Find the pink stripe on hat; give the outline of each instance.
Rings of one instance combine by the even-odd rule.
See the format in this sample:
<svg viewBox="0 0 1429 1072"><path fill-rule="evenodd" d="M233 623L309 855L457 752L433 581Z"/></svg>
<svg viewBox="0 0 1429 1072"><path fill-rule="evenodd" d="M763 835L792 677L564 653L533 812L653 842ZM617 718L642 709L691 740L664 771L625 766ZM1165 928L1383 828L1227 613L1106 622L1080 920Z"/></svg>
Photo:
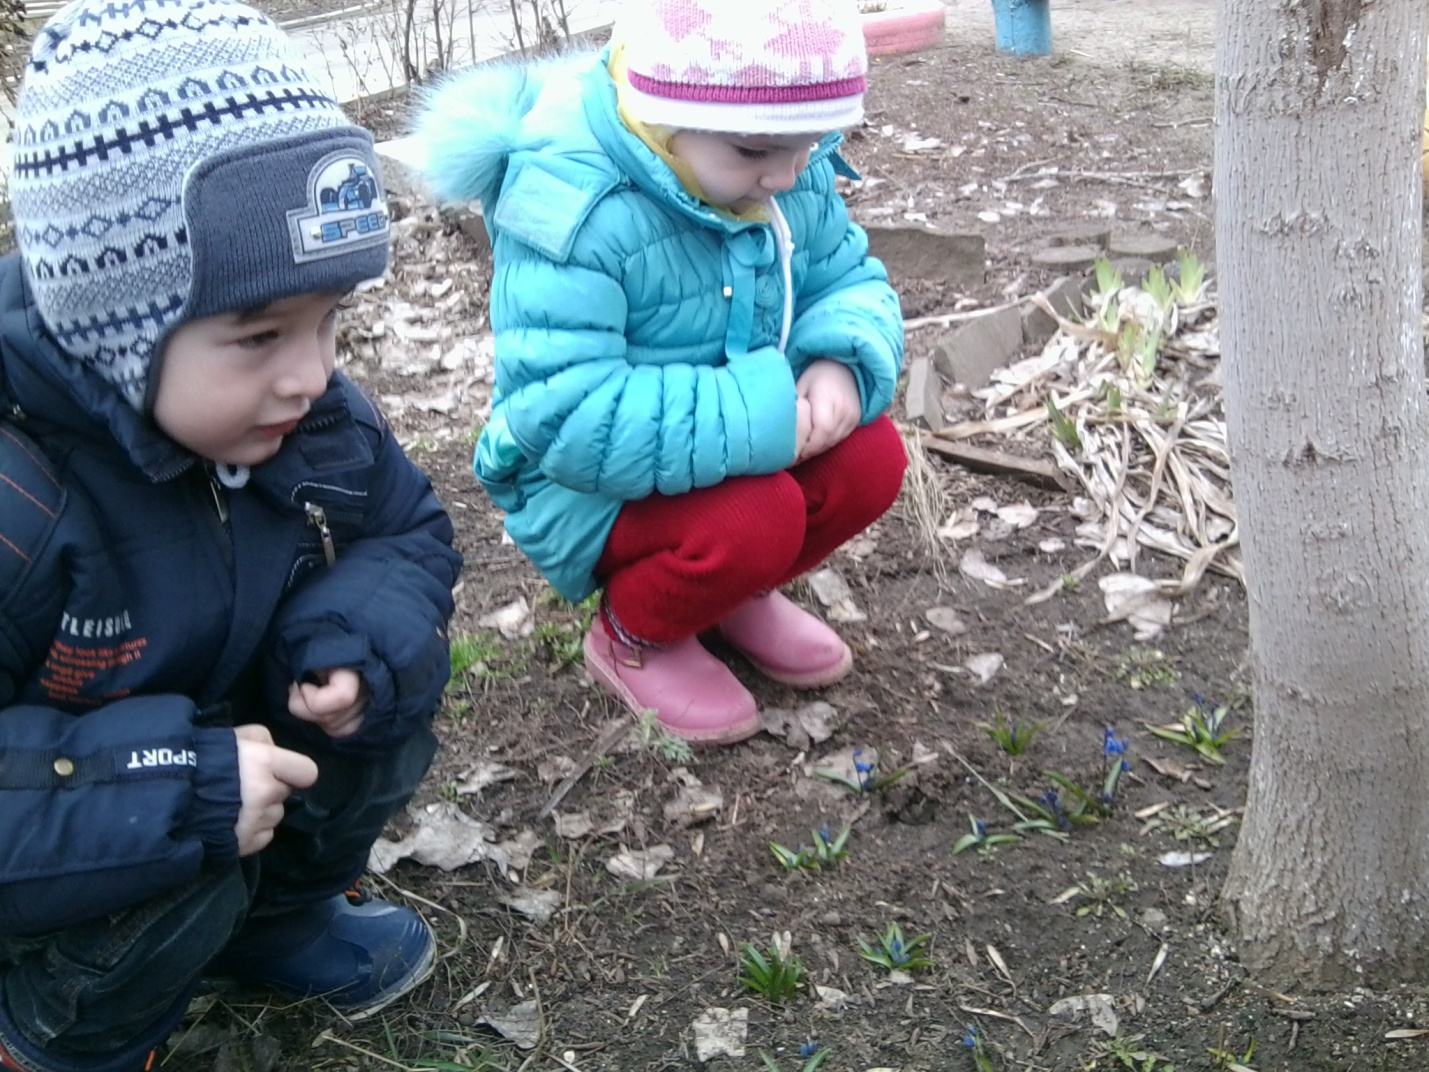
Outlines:
<svg viewBox="0 0 1429 1072"><path fill-rule="evenodd" d="M830 100L861 95L866 91L866 78L860 77L807 85L755 86L700 85L656 80L631 71L629 75L629 82L643 93L675 100L703 101L731 104L767 104Z"/></svg>
<svg viewBox="0 0 1429 1072"><path fill-rule="evenodd" d="M632 109L639 120L670 126L746 132L824 132L861 122L863 94L866 90L867 59L858 0L629 0L615 35L625 45ZM709 126L715 120L730 126Z"/></svg>

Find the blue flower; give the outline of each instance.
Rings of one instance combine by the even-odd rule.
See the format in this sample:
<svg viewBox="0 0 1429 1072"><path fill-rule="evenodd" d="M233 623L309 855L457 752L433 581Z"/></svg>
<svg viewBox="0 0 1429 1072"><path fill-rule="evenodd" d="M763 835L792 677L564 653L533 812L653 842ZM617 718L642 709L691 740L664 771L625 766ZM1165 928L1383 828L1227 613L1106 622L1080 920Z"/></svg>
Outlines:
<svg viewBox="0 0 1429 1072"><path fill-rule="evenodd" d="M863 749L856 749L852 754L858 782L861 788L866 791L870 789L872 785L871 773L874 769L874 763L862 761L857 757L863 754Z"/></svg>
<svg viewBox="0 0 1429 1072"><path fill-rule="evenodd" d="M1112 727L1106 727L1104 735L1104 752L1106 756L1124 755L1127 747L1126 742L1118 739Z"/></svg>
<svg viewBox="0 0 1429 1072"><path fill-rule="evenodd" d="M1059 797L1055 790L1050 790L1039 800L1052 815L1060 829L1067 829L1069 824L1061 807Z"/></svg>
<svg viewBox="0 0 1429 1072"><path fill-rule="evenodd" d="M962 1044L969 1049L975 1049L979 1043L978 1035L976 1026L970 1026L966 1028L962 1037Z"/></svg>
<svg viewBox="0 0 1429 1072"><path fill-rule="evenodd" d="M799 1051L799 1057L806 1059L813 1057L818 1052L818 1043L814 1040L809 1040L800 1046Z"/></svg>
<svg viewBox="0 0 1429 1072"><path fill-rule="evenodd" d="M987 834L985 824L980 820L974 819L974 826L975 834L978 840L982 840L986 838Z"/></svg>

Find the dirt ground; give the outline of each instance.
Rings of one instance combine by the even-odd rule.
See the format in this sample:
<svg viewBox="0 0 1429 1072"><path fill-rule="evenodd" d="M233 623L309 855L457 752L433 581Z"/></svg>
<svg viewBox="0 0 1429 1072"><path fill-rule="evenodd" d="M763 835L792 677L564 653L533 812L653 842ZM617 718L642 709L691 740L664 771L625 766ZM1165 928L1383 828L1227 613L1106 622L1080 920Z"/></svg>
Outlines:
<svg viewBox="0 0 1429 1072"><path fill-rule="evenodd" d="M1087 561L1069 493L929 461L893 512L831 562L850 590L833 614L857 655L853 677L813 697L770 684L730 657L763 706L802 729L684 758L630 726L580 670L579 641L589 610L559 603L511 545L470 475L471 436L489 399L490 352L482 340L488 261L477 245L418 205L404 205L392 280L360 298L345 334L349 369L374 392L452 510L467 563L452 631L464 664L439 723L444 747L414 813L394 826L392 840L444 828L466 838L472 863L449 870L404 858L373 883L425 911L443 942L438 973L411 998L366 1024L346 1024L318 1002L280 1008L262 994L207 997L164 1067L334 1072L384 1069L654 1072L699 1068L697 1020L744 1023L743 1056L714 1056L711 1069L804 1069L803 1045L824 1053L825 1072L902 1072L1255 1069L1259 1072L1362 1072L1429 1068L1423 1042L1385 1038L1429 1018L1424 992L1276 995L1247 980L1215 913L1244 797L1250 740L1245 594L1235 582L1208 574L1156 640L1138 642L1126 622L1108 622L1095 573L1040 605L1024 599ZM1129 232L1165 234L1210 261L1211 0L1058 0L1053 58L1018 60L996 55L986 0L955 0L943 48L876 65L867 126L850 141L848 156L867 180L849 195L857 219L927 222L986 235L990 268L983 287L917 286L903 294L910 318L1027 295L1049 280L1029 259L1055 232L1095 220ZM740 984L740 948L784 940L807 976L791 1000L775 1005ZM972 544L1020 585L998 589L958 571L960 548L929 534L929 523L978 500L987 519ZM1229 708L1219 764L1148 730L1179 718L1199 700ZM858 955L896 922L908 938L928 935L926 969L891 973ZM769 845L810 846L821 828L850 831L847 858L817 870L784 870ZM1101 822L1060 826L1083 787L1099 811L1110 730L1130 760ZM815 772L855 757L895 783L859 792ZM1053 830L996 844L1040 801ZM1016 756L998 745L987 725L1039 730ZM1031 522L994 524L989 510L1027 503ZM954 853L976 822L995 840ZM1180 564L1147 556L1142 572L1175 574ZM932 345L923 329L909 332L910 356ZM802 582L793 594L813 608L822 601Z"/></svg>

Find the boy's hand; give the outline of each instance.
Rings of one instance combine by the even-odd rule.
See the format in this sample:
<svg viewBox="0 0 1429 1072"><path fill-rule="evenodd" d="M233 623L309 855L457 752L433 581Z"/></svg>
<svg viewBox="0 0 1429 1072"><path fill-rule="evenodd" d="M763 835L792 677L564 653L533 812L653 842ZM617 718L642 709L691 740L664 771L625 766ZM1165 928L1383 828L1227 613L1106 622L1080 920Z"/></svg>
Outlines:
<svg viewBox="0 0 1429 1072"><path fill-rule="evenodd" d="M319 776L316 765L308 756L276 746L267 728L260 725L242 725L233 730L237 739L241 803L235 830L241 857L251 855L266 847L273 840L274 830L284 817L284 802L294 789L311 786Z"/></svg>
<svg viewBox="0 0 1429 1072"><path fill-rule="evenodd" d="M844 364L821 358L809 365L795 383L799 399L807 401L810 411L811 429L795 461L803 461L822 453L842 441L857 427L862 411L861 399L853 374Z"/></svg>
<svg viewBox="0 0 1429 1072"><path fill-rule="evenodd" d="M289 697L289 712L295 718L316 724L330 737L338 738L352 735L362 726L368 695L366 684L356 671L339 668L314 674L318 681L290 684Z"/></svg>

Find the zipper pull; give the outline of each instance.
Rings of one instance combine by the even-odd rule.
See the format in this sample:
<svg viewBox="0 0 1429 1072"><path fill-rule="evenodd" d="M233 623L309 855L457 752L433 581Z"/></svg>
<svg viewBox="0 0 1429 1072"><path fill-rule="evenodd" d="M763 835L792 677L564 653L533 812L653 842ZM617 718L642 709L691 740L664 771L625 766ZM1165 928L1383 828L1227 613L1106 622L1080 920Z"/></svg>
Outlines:
<svg viewBox="0 0 1429 1072"><path fill-rule="evenodd" d="M306 501L304 505L308 524L312 525L317 531L321 540L327 565L331 566L335 564L336 558L336 551L332 536L323 507Z"/></svg>
<svg viewBox="0 0 1429 1072"><path fill-rule="evenodd" d="M219 520L223 525L227 525L229 520L229 514L223 494L223 489L210 469L207 481Z"/></svg>

